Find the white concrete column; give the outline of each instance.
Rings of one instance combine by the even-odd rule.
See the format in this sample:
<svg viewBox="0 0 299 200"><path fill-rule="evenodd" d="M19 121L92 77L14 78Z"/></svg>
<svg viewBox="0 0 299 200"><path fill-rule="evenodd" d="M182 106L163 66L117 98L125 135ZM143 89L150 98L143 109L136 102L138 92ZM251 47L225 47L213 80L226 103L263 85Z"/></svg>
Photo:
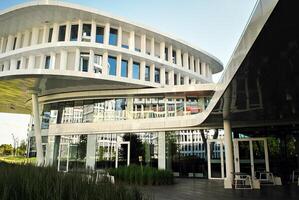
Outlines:
<svg viewBox="0 0 299 200"><path fill-rule="evenodd" d="M75 71L80 71L80 49L78 48L76 48L75 53Z"/></svg>
<svg viewBox="0 0 299 200"><path fill-rule="evenodd" d="M165 42L161 42L160 45L160 58L163 60L165 60Z"/></svg>
<svg viewBox="0 0 299 200"><path fill-rule="evenodd" d="M83 29L83 25L82 20L79 20L78 23L78 42L81 42L82 40Z"/></svg>
<svg viewBox="0 0 299 200"><path fill-rule="evenodd" d="M122 27L120 26L119 25L118 30L117 44L117 45L120 49L122 45Z"/></svg>
<svg viewBox="0 0 299 200"><path fill-rule="evenodd" d="M193 78L191 80L191 85L195 85L196 84L196 80L197 79Z"/></svg>
<svg viewBox="0 0 299 200"><path fill-rule="evenodd" d="M129 44L129 50L135 50L135 32L134 31L130 31Z"/></svg>
<svg viewBox="0 0 299 200"><path fill-rule="evenodd" d="M166 155L165 145L166 139L165 132L158 132L158 169L162 169L162 170L166 169L166 158L165 153Z"/></svg>
<svg viewBox="0 0 299 200"><path fill-rule="evenodd" d="M34 118L34 129L36 146L37 158L37 164L38 166L42 166L44 163L44 158L43 154L42 141L40 123L40 119L38 99L38 92L36 91L29 91L32 95L32 107Z"/></svg>
<svg viewBox="0 0 299 200"><path fill-rule="evenodd" d="M121 68L122 58L122 54L118 54L117 57L117 62L116 71L116 75L117 77L121 77Z"/></svg>
<svg viewBox="0 0 299 200"><path fill-rule="evenodd" d="M187 69L189 69L188 58L188 53L184 53L183 56L183 67Z"/></svg>
<svg viewBox="0 0 299 200"><path fill-rule="evenodd" d="M5 61L4 64L4 71L8 71L10 67L10 65L9 61Z"/></svg>
<svg viewBox="0 0 299 200"><path fill-rule="evenodd" d="M92 135L88 135L87 138L87 142L86 159L86 168L89 169L94 170L95 166L96 158L96 135L94 134Z"/></svg>
<svg viewBox="0 0 299 200"><path fill-rule="evenodd" d="M23 45L21 46L25 47L29 46L30 38L30 31L28 30L26 30L24 34L24 36Z"/></svg>
<svg viewBox="0 0 299 200"><path fill-rule="evenodd" d="M192 56L194 55L190 56L190 69L193 73L194 71L194 66L195 68L194 63L194 56Z"/></svg>
<svg viewBox="0 0 299 200"><path fill-rule="evenodd" d="M88 69L88 73L94 73L94 50L90 49L89 54L89 58Z"/></svg>
<svg viewBox="0 0 299 200"><path fill-rule="evenodd" d="M173 48L171 44L168 48L168 60L170 63L174 63L172 58L173 56Z"/></svg>
<svg viewBox="0 0 299 200"><path fill-rule="evenodd" d="M30 55L29 57L28 64L28 69L34 69L35 63L35 56L34 55Z"/></svg>
<svg viewBox="0 0 299 200"><path fill-rule="evenodd" d="M43 28L43 33L42 42L43 44L48 42L49 28L47 25L44 25Z"/></svg>
<svg viewBox="0 0 299 200"><path fill-rule="evenodd" d="M177 73L177 85L181 85L181 74L179 73Z"/></svg>
<svg viewBox="0 0 299 200"><path fill-rule="evenodd" d="M35 27L33 28L32 28L31 43L31 45L35 45L38 44L39 30L39 29Z"/></svg>
<svg viewBox="0 0 299 200"><path fill-rule="evenodd" d="M53 26L52 41L53 42L57 42L58 40L59 29L59 25L56 23L54 23Z"/></svg>
<svg viewBox="0 0 299 200"><path fill-rule="evenodd" d="M189 76L185 75L187 76L184 76L184 85L189 85Z"/></svg>
<svg viewBox="0 0 299 200"><path fill-rule="evenodd" d="M177 64L178 66L182 66L181 52L181 50L179 49L176 50Z"/></svg>
<svg viewBox="0 0 299 200"><path fill-rule="evenodd" d="M160 83L161 85L165 85L165 67L161 66L160 71Z"/></svg>
<svg viewBox="0 0 299 200"><path fill-rule="evenodd" d="M68 55L66 50L61 50L61 52L60 57L61 55L60 64L60 70L66 70L67 66L67 55Z"/></svg>
<svg viewBox="0 0 299 200"><path fill-rule="evenodd" d="M51 166L53 165L54 157L55 136L48 136L48 143L46 151L45 160L45 166Z"/></svg>
<svg viewBox="0 0 299 200"><path fill-rule="evenodd" d="M50 69L53 70L55 69L56 57L56 53L55 52L51 52L50 55L51 59L50 57Z"/></svg>
<svg viewBox="0 0 299 200"><path fill-rule="evenodd" d="M133 59L130 57L128 61L128 78L131 79L132 79L133 75Z"/></svg>
<svg viewBox="0 0 299 200"><path fill-rule="evenodd" d="M146 62L145 61L141 61L140 66L140 79L141 81L145 81L145 70Z"/></svg>
<svg viewBox="0 0 299 200"><path fill-rule="evenodd" d="M201 59L197 58L195 63L196 73L199 74L200 74L200 60Z"/></svg>
<svg viewBox="0 0 299 200"><path fill-rule="evenodd" d="M151 56L155 56L155 40L153 36L151 39L151 50L150 54Z"/></svg>
<svg viewBox="0 0 299 200"><path fill-rule="evenodd" d="M224 188L232 188L233 178L233 174L234 170L233 165L233 155L232 136L232 132L231 127L230 118L231 94L231 89L229 88L228 87L224 94L223 114L223 118L224 136L225 156L226 170L226 177L224 181Z"/></svg>
<svg viewBox="0 0 299 200"><path fill-rule="evenodd" d="M104 44L107 45L109 44L109 40L110 30L110 23L106 23L104 29Z"/></svg>
<svg viewBox="0 0 299 200"><path fill-rule="evenodd" d="M153 82L154 84L155 80L155 64L151 64L150 67L150 82Z"/></svg>
<svg viewBox="0 0 299 200"><path fill-rule="evenodd" d="M23 55L21 58L21 64L20 69L25 69L26 61L26 59Z"/></svg>
<svg viewBox="0 0 299 200"><path fill-rule="evenodd" d="M4 48L3 45L4 47L4 37L1 37L0 42L0 52L1 54Z"/></svg>
<svg viewBox="0 0 299 200"><path fill-rule="evenodd" d="M103 76L107 76L108 74L108 69L109 71L108 66L108 53L106 50L103 54L103 60L102 61L103 65L102 74Z"/></svg>
<svg viewBox="0 0 299 200"><path fill-rule="evenodd" d="M15 44L15 49L17 49L21 48L22 43L21 45L22 34L20 31L17 35L16 46Z"/></svg>
<svg viewBox="0 0 299 200"><path fill-rule="evenodd" d="M203 62L201 64L201 71L203 76L206 77L207 76L206 69L206 64L207 63Z"/></svg>
<svg viewBox="0 0 299 200"><path fill-rule="evenodd" d="M13 35L9 35L8 38L6 48L6 52L11 51L13 49L14 37Z"/></svg>
<svg viewBox="0 0 299 200"><path fill-rule="evenodd" d="M168 74L169 78L168 76L169 81L169 85L172 85L170 86L174 85L174 70L171 70L171 72L170 70Z"/></svg>
<svg viewBox="0 0 299 200"><path fill-rule="evenodd" d="M68 42L70 41L71 29L71 22L69 21L67 21L66 26L65 41Z"/></svg>
<svg viewBox="0 0 299 200"><path fill-rule="evenodd" d="M12 70L16 70L17 64L17 60L15 59L11 59L10 62L10 69Z"/></svg>
<svg viewBox="0 0 299 200"><path fill-rule="evenodd" d="M146 36L147 35L143 34L141 36L141 53L144 53L145 55L146 51Z"/></svg>
<svg viewBox="0 0 299 200"><path fill-rule="evenodd" d="M39 69L44 69L45 65L45 55L43 54L41 54L40 58L40 62ZM22 63L22 61L20 62ZM61 54L62 56L62 53ZM22 65L23 64L21 64L21 65Z"/></svg>

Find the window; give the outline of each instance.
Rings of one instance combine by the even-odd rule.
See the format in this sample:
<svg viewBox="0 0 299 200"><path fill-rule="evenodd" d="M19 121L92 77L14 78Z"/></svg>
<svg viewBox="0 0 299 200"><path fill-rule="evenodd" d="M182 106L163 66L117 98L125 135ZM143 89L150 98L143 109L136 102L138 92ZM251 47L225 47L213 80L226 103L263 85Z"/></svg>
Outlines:
<svg viewBox="0 0 299 200"><path fill-rule="evenodd" d="M89 54L87 53L81 53L80 58L80 68L79 70L83 72L88 72L89 56Z"/></svg>
<svg viewBox="0 0 299 200"><path fill-rule="evenodd" d="M108 58L109 68L109 75L113 75L116 76L116 68L117 62L116 61L116 57L109 56Z"/></svg>
<svg viewBox="0 0 299 200"><path fill-rule="evenodd" d="M45 63L45 69L49 69L50 67L50 59L51 57L50 56L46 56Z"/></svg>
<svg viewBox="0 0 299 200"><path fill-rule="evenodd" d="M177 74L174 74L174 85L177 85Z"/></svg>
<svg viewBox="0 0 299 200"><path fill-rule="evenodd" d="M172 56L172 62L175 64L177 64L177 59L176 52L177 51L173 50L172 54L173 58Z"/></svg>
<svg viewBox="0 0 299 200"><path fill-rule="evenodd" d="M0 67L0 71L4 71L4 66L3 63Z"/></svg>
<svg viewBox="0 0 299 200"><path fill-rule="evenodd" d="M155 81L156 83L160 83L160 69L159 68L155 68Z"/></svg>
<svg viewBox="0 0 299 200"><path fill-rule="evenodd" d="M82 41L90 42L91 36L91 24L83 24L82 39Z"/></svg>
<svg viewBox="0 0 299 200"><path fill-rule="evenodd" d="M150 81L150 66L146 66L145 69L145 81Z"/></svg>
<svg viewBox="0 0 299 200"><path fill-rule="evenodd" d="M52 42L53 28L50 28L49 31L48 39L48 43Z"/></svg>
<svg viewBox="0 0 299 200"><path fill-rule="evenodd" d="M65 39L66 29L66 25L63 25L59 27L59 32L58 41L64 41Z"/></svg>
<svg viewBox="0 0 299 200"><path fill-rule="evenodd" d="M19 70L21 65L21 61L19 60L17 61L17 65L16 69Z"/></svg>
<svg viewBox="0 0 299 200"><path fill-rule="evenodd" d="M97 26L96 31L96 43L103 43L104 39L104 28L99 26Z"/></svg>
<svg viewBox="0 0 299 200"><path fill-rule="evenodd" d="M102 56L97 54L95 54L94 59L94 72L97 73L102 73Z"/></svg>
<svg viewBox="0 0 299 200"><path fill-rule="evenodd" d="M124 60L122 60L121 65L121 77L128 77L128 61Z"/></svg>
<svg viewBox="0 0 299 200"><path fill-rule="evenodd" d="M169 48L165 47L165 60L168 61L168 49Z"/></svg>
<svg viewBox="0 0 299 200"><path fill-rule="evenodd" d="M165 84L168 85L169 85L169 73L167 72L165 72Z"/></svg>
<svg viewBox="0 0 299 200"><path fill-rule="evenodd" d="M70 42L71 41L77 41L78 39L78 27L80 26L76 25L72 25L71 28Z"/></svg>
<svg viewBox="0 0 299 200"><path fill-rule="evenodd" d="M133 79L140 79L140 63L134 62L133 63Z"/></svg>
<svg viewBox="0 0 299 200"><path fill-rule="evenodd" d="M113 28L110 28L109 43L111 45L115 45L116 47L117 43L117 38L118 30Z"/></svg>
<svg viewBox="0 0 299 200"><path fill-rule="evenodd" d="M16 46L17 37L14 38L13 49L11 50L15 50Z"/></svg>
<svg viewBox="0 0 299 200"><path fill-rule="evenodd" d="M122 46L121 44L122 48L124 48L128 49L129 47L129 39L130 37L128 32L123 31L122 34Z"/></svg>

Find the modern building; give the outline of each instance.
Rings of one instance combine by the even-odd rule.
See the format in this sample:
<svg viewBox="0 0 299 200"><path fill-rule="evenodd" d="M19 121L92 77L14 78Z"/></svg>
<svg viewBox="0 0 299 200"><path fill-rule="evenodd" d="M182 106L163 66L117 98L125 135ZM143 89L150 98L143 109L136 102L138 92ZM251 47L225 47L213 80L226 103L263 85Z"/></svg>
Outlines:
<svg viewBox="0 0 299 200"><path fill-rule="evenodd" d="M68 3L47 0L26 3L0 12L0 27L7 27L0 29L0 112L32 114L34 126L30 126L29 136L33 136L32 141L36 146L38 164L55 165L62 171L85 168L98 169L140 162L162 169L171 168L176 174L194 177L203 177L203 158L208 160L208 177L224 179L225 188L231 188L234 172L245 172L254 177L259 168L270 172L267 138L257 138L270 135L279 138L278 132L284 132L297 138L299 121L298 110L298 68L294 67L298 63L298 34L291 34L298 25L295 7L289 1L263 0L257 1L256 6L221 79L218 84L212 83L212 75L223 70L221 62L210 54L185 42L147 27L92 9ZM214 135L203 130L217 129ZM241 151L245 146L247 151Z"/></svg>

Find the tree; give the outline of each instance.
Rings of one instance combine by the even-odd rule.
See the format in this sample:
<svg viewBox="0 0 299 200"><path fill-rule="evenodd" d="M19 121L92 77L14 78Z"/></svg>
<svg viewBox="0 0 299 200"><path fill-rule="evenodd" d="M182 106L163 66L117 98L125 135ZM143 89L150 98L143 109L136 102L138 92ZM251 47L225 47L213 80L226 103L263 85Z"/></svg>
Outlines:
<svg viewBox="0 0 299 200"><path fill-rule="evenodd" d="M5 156L12 155L13 151L13 148L11 144L2 144L0 147L0 155Z"/></svg>
<svg viewBox="0 0 299 200"><path fill-rule="evenodd" d="M23 156L26 154L27 146L26 142L24 141L26 140L22 140L19 147L17 149L17 154Z"/></svg>

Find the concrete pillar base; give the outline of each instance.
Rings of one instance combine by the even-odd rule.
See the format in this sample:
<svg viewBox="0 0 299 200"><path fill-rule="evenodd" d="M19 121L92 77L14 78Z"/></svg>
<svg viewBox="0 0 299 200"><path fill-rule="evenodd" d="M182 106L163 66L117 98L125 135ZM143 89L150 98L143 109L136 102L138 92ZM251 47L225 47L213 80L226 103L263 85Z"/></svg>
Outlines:
<svg viewBox="0 0 299 200"><path fill-rule="evenodd" d="M224 179L224 188L227 189L233 189L232 184L233 184L231 179L226 179L228 178Z"/></svg>

